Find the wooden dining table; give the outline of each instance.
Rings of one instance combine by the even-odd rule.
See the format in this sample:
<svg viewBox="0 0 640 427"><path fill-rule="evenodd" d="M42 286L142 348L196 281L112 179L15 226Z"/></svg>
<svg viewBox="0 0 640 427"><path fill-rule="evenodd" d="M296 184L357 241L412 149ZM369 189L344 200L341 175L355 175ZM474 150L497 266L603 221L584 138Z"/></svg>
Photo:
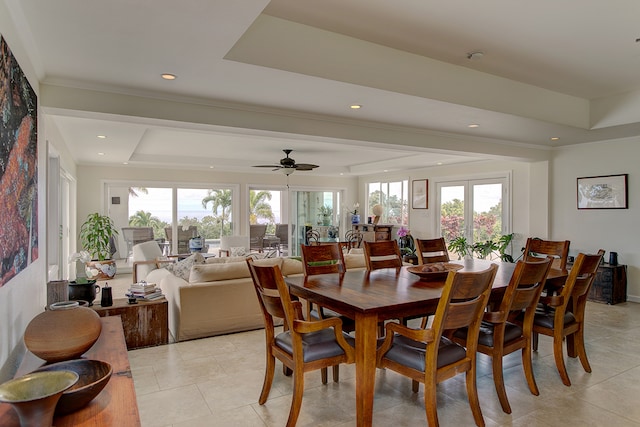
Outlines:
<svg viewBox="0 0 640 427"><path fill-rule="evenodd" d="M288 285L292 294L319 304L355 320L356 408L357 426L372 426L372 421L376 367L377 326L380 321L430 314L435 312L445 280L424 281L404 267L400 269L382 269L369 272L365 270L349 270L343 274L328 274L309 276L286 277L285 281ZM476 259L453 261L463 265L462 271L481 271L487 269L492 262L499 266L493 285L492 300L500 301L514 271L516 264ZM558 277L566 273L556 270L549 274Z"/></svg>

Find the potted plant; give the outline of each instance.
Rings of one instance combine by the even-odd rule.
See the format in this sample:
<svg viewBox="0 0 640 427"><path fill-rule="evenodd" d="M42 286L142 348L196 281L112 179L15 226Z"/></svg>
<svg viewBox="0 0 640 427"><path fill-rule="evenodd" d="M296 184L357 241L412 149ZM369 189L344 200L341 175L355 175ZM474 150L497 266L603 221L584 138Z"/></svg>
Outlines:
<svg viewBox="0 0 640 427"><path fill-rule="evenodd" d="M89 214L85 222L81 225L80 232L80 239L82 247L90 254L92 260L88 264L90 270L94 279L108 279L113 278L116 272L115 260L110 259L113 253L111 249L111 239L118 234L112 219L108 216L97 213Z"/></svg>
<svg viewBox="0 0 640 427"><path fill-rule="evenodd" d="M403 261L413 264L418 264L418 258L415 252L415 241L410 232L406 227L402 226L397 230L398 239L398 243L401 253L403 257Z"/></svg>
<svg viewBox="0 0 640 427"><path fill-rule="evenodd" d="M333 213L333 209L326 205L324 205L317 209L322 218L322 225L323 225L327 226L331 224L331 217Z"/></svg>

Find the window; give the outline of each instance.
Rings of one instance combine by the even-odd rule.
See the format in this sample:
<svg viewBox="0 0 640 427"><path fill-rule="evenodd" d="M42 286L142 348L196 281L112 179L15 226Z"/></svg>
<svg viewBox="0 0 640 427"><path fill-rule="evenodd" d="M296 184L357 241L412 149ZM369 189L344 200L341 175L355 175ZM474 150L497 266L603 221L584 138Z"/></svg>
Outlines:
<svg viewBox="0 0 640 427"><path fill-rule="evenodd" d="M282 211L283 191L277 190L273 190L256 188L249 189L249 224L267 224L267 229L266 234L275 234L275 224L282 224Z"/></svg>
<svg viewBox="0 0 640 427"><path fill-rule="evenodd" d="M220 236L233 234L234 224L233 208L234 190L230 188L193 188L132 186L112 184L108 186L109 202L114 195L121 197L122 205L110 204L110 215L118 228L127 227L153 227L155 240L166 242L168 253L181 253L188 249L188 239L193 234L203 237L210 252L219 247ZM120 241L119 248L126 247ZM123 251L119 250L121 257Z"/></svg>
<svg viewBox="0 0 640 427"><path fill-rule="evenodd" d="M436 183L438 198L438 210L439 214L438 227L441 234L448 243L459 237L464 237L470 245L496 239L501 235L510 233L508 209L509 203L508 176L496 178L442 182Z"/></svg>
<svg viewBox="0 0 640 427"><path fill-rule="evenodd" d="M391 224L408 225L408 180L388 182L376 182L368 183L367 196L367 216L373 216L373 206L380 204L383 208L383 213L380 219L380 223Z"/></svg>

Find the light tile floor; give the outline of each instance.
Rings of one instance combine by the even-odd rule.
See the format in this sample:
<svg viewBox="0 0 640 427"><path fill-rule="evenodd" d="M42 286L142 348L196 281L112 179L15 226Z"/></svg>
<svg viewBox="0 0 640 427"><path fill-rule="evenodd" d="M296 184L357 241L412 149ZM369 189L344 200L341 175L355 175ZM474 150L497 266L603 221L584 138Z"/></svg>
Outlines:
<svg viewBox="0 0 640 427"><path fill-rule="evenodd" d="M563 385L556 370L550 337L540 336L540 350L534 354L534 369L541 396L531 396L523 376L519 352L505 358L505 380L513 414L502 413L494 388L489 357L478 355L478 387L483 414L487 426L640 426L640 408L637 397L640 393L640 304L626 303L613 306L589 302L587 309L587 351L593 370L591 374L584 372L577 359L568 359L567 366L572 383L571 388ZM130 351L129 355L143 427L162 426L182 427L249 426L285 426L291 401L292 379L284 376L279 362L269 400L264 406L257 403L262 384L264 371L264 332L258 330ZM305 375L305 391L298 426L355 426L355 373L353 365L340 367L340 382L322 385L319 371ZM376 393L374 407L374 426L405 426L426 425L422 388L418 394L411 393L411 381L390 371L378 370L376 380ZM438 385L438 416L442 426L474 426L466 395L463 375L458 376Z"/></svg>

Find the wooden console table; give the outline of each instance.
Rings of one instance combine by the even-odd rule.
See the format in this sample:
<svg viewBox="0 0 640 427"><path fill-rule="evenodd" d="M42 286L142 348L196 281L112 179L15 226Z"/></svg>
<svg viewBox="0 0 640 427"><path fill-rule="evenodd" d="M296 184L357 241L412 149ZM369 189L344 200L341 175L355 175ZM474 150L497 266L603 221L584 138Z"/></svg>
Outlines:
<svg viewBox="0 0 640 427"><path fill-rule="evenodd" d="M128 299L122 298L113 300L113 305L108 307L103 307L99 304L91 306L101 317L112 316L121 316L127 348L129 350L143 347L160 345L168 343L168 302L165 298L153 301L146 301L140 300L135 304L128 304Z"/></svg>
<svg viewBox="0 0 640 427"><path fill-rule="evenodd" d="M98 396L82 409L67 415L54 418L53 424L57 427L68 427L122 426L133 427L141 425L135 391L124 338L122 323L118 317L107 317L102 319L102 332L95 344L84 354L83 358L102 360L111 364L113 372L110 380ZM20 423L16 413L10 404L0 402L0 425L4 427L19 427ZM16 373L16 378L32 371L43 365L44 361L27 351Z"/></svg>

